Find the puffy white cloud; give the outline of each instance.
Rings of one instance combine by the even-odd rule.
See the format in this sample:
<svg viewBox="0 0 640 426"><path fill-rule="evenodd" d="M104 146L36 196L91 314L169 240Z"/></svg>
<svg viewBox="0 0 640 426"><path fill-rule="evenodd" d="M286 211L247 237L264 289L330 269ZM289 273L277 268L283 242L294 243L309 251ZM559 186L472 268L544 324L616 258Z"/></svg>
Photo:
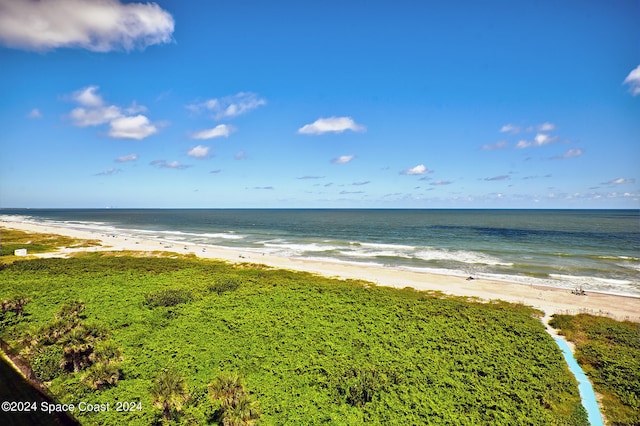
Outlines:
<svg viewBox="0 0 640 426"><path fill-rule="evenodd" d="M71 95L72 99L79 103L80 105L88 107L96 107L103 106L104 102L101 96L96 93L100 86L89 86L87 87L76 91Z"/></svg>
<svg viewBox="0 0 640 426"><path fill-rule="evenodd" d="M628 84L630 87L629 89L633 96L640 95L640 64L634 69L632 70L624 80L624 84Z"/></svg>
<svg viewBox="0 0 640 426"><path fill-rule="evenodd" d="M401 174L406 175L423 175L427 174L432 173L432 171L427 169L424 165L425 164L420 164L413 167L405 170L401 172Z"/></svg>
<svg viewBox="0 0 640 426"><path fill-rule="evenodd" d="M94 108L89 108L79 107L72 110L70 116L76 126L81 127L95 126L109 122L121 117L122 115L120 108L114 105L109 106L101 106Z"/></svg>
<svg viewBox="0 0 640 426"><path fill-rule="evenodd" d="M104 52L115 50L131 50L135 48L143 49L150 45L170 42L174 27L174 21L172 16L155 3L128 3L124 4L117 0L0 0L0 42L6 46L28 50L43 51L64 47L73 48L82 48L93 51Z"/></svg>
<svg viewBox="0 0 640 426"><path fill-rule="evenodd" d="M545 145L553 141L555 139L546 134L541 133L537 133L534 139L534 141L535 145L540 146Z"/></svg>
<svg viewBox="0 0 640 426"><path fill-rule="evenodd" d="M187 109L198 112L203 111L212 111L214 119L218 120L232 118L241 115L266 104L266 100L251 92L239 92L238 94L219 98L213 98L201 103L187 105Z"/></svg>
<svg viewBox="0 0 640 426"><path fill-rule="evenodd" d="M220 124L211 129L202 130L192 135L192 139L210 139L220 137L228 137L232 132L236 130L235 127L228 125L224 124Z"/></svg>
<svg viewBox="0 0 640 426"><path fill-rule="evenodd" d="M138 155L134 153L126 155L116 158L116 160L114 161L121 163L127 162L134 161L138 159Z"/></svg>
<svg viewBox="0 0 640 426"><path fill-rule="evenodd" d="M330 161L334 164L345 164L351 162L355 157L355 155L344 155L333 159Z"/></svg>
<svg viewBox="0 0 640 426"><path fill-rule="evenodd" d="M544 146L555 141L557 138L544 133L538 133L532 141L525 140L521 140L516 144L516 148L522 149L524 148Z"/></svg>
<svg viewBox="0 0 640 426"><path fill-rule="evenodd" d="M96 126L109 123L110 127L108 134L111 137L141 140L157 132L158 128L156 124L151 123L147 117L141 114L135 115L130 115L136 112L146 111L146 107L134 103L123 111L119 106L113 105L106 105L102 97L97 93L99 86L88 86L73 93L70 98L81 105L70 112L69 116L75 126L81 127Z"/></svg>
<svg viewBox="0 0 640 426"><path fill-rule="evenodd" d="M196 158L205 158L209 156L210 147L201 145L199 145L190 149L187 153L187 155Z"/></svg>
<svg viewBox="0 0 640 426"><path fill-rule="evenodd" d="M341 133L347 130L358 132L363 132L367 129L362 125L358 124L350 117L337 117L333 116L328 118L320 118L313 123L304 125L304 126L298 129L298 133L303 134L310 134L317 135L330 132L335 133Z"/></svg>
<svg viewBox="0 0 640 426"><path fill-rule="evenodd" d="M110 124L109 136L116 138L132 139L141 140L157 132L157 127L150 123L149 119L143 115L137 115L130 117L122 117L112 120Z"/></svg>

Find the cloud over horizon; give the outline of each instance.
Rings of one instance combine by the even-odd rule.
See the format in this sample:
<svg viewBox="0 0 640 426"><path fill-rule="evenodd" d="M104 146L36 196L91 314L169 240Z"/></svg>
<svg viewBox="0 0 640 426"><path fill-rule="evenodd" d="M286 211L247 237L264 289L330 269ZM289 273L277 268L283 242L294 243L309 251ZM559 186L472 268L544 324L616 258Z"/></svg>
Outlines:
<svg viewBox="0 0 640 426"><path fill-rule="evenodd" d="M362 132L367 131L365 127L357 123L350 117L339 117L334 116L326 118L320 118L311 124L307 124L298 129L298 134L318 135L326 133L341 133L347 130L350 130L356 132Z"/></svg>
<svg viewBox="0 0 640 426"><path fill-rule="evenodd" d="M36 51L45 51L60 48L81 48L97 52L106 52L116 50L124 50L143 49L151 45L171 42L174 26L173 16L155 3L128 3L124 4L117 0L49 0L45 1L25 0L1 0L0 5L0 43L13 48Z"/></svg>

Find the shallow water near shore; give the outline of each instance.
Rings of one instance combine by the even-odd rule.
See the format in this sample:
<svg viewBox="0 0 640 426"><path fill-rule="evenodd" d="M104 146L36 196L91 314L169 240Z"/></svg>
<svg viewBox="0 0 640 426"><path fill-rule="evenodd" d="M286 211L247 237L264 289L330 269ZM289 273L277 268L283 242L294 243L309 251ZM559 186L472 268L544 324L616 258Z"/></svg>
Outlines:
<svg viewBox="0 0 640 426"><path fill-rule="evenodd" d="M243 209L52 209L0 210L0 214L22 221L64 226L102 234L194 245L214 245L279 256L318 259L328 261L384 265L402 269L441 273L571 289L581 287L586 291L595 291L624 295L640 296L640 213L636 210L425 210Z"/></svg>

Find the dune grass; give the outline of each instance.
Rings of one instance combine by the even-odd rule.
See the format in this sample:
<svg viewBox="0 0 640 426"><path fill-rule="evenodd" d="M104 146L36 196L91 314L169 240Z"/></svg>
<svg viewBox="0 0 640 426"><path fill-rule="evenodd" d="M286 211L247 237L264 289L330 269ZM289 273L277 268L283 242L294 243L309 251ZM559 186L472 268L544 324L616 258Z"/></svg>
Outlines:
<svg viewBox="0 0 640 426"><path fill-rule="evenodd" d="M11 229L0 227L0 256L5 257L4 262L9 261L8 256L13 260L13 256L15 249L27 249L28 254L51 252L63 247L76 248L99 246L101 245L100 241L79 239L55 234L33 233L29 233L19 230Z"/></svg>

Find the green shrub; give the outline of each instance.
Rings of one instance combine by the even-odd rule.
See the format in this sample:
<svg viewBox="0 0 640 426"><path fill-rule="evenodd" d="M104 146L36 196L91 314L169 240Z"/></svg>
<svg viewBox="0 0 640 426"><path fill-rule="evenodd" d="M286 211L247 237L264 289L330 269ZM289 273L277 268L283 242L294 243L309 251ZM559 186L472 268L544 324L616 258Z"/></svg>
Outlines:
<svg viewBox="0 0 640 426"><path fill-rule="evenodd" d="M237 278L223 278L223 279L209 286L209 291L214 292L220 295L225 292L234 291L240 287L241 283Z"/></svg>
<svg viewBox="0 0 640 426"><path fill-rule="evenodd" d="M38 353L31 357L30 362L32 369L38 378L43 381L50 381L63 374L63 370L59 362L63 356L62 348L58 346L44 346Z"/></svg>
<svg viewBox="0 0 640 426"><path fill-rule="evenodd" d="M181 289L167 289L161 291L152 293L145 295L145 303L151 307L170 307L189 302L192 300L192 296L189 291Z"/></svg>

